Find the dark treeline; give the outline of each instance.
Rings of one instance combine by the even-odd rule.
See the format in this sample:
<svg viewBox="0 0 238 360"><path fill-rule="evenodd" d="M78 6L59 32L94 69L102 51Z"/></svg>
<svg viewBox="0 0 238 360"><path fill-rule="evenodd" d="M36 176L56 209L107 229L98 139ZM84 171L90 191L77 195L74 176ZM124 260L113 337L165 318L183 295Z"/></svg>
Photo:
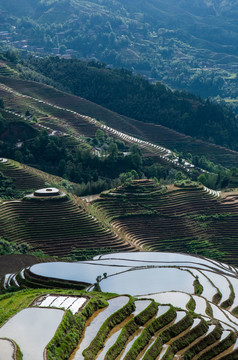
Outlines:
<svg viewBox="0 0 238 360"><path fill-rule="evenodd" d="M141 121L154 123L163 125L196 138L211 142L237 150L238 148L238 122L236 116L227 108L219 105L208 100L204 100L197 96L184 92L172 91L159 82L152 84L143 77L139 75L133 75L130 71L123 69L108 69L104 64L93 62L85 62L75 59L67 60L50 57L51 58L39 59L31 58L24 63L33 70L38 72L67 88L73 93L106 107L123 115L134 118Z"/></svg>

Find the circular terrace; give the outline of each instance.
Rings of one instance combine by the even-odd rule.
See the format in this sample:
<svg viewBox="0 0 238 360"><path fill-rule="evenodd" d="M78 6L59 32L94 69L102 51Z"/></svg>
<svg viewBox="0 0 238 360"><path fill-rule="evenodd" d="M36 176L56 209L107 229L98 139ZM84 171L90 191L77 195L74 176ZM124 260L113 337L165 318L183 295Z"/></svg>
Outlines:
<svg viewBox="0 0 238 360"><path fill-rule="evenodd" d="M56 188L50 187L48 188L39 189L34 192L34 196L39 197L44 197L51 196L49 197L55 196L59 196L60 194L60 190Z"/></svg>

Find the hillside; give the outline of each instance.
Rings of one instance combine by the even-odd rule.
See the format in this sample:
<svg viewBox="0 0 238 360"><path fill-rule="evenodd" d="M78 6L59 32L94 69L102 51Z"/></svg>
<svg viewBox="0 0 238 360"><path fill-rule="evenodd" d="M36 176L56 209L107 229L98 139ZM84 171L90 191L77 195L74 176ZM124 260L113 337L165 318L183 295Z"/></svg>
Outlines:
<svg viewBox="0 0 238 360"><path fill-rule="evenodd" d="M95 132L100 124L91 120L96 119L114 129L125 134L159 145L172 150L176 149L185 154L190 153L194 156L201 156L206 154L207 159L223 166L230 167L237 165L237 152L199 140L195 140L190 137L172 130L160 125L148 124L117 114L85 99L62 92L48 86L34 82L5 77L1 77L0 80L3 86L1 86L0 95L3 98L7 108L13 108L23 116L28 108L31 110L32 114L37 116L39 124L49 127L49 129L56 129L79 136L94 136ZM120 139L125 140L124 134ZM112 135L117 135L112 130ZM45 114L49 115L47 118ZM4 156L10 156L9 154Z"/></svg>
<svg viewBox="0 0 238 360"><path fill-rule="evenodd" d="M234 241L237 231L237 193L223 193L212 191L200 186L191 183L172 186L168 186L167 190L148 180L136 180L131 184L123 186L101 195L93 204L100 216L106 216L112 226L129 239L134 244L147 250L187 252L196 253L237 265L237 256Z"/></svg>
<svg viewBox="0 0 238 360"><path fill-rule="evenodd" d="M61 53L61 55L95 59L112 65L126 68L145 75L154 80L161 80L165 83L175 88L186 89L202 96L220 97L237 106L237 79L236 75L237 65L237 27L236 18L238 10L237 0L231 1L180 1L170 0L165 3L161 0L135 1L128 2L123 0L98 2L93 0L81 2L77 0L51 1L38 1L20 0L16 6L14 1L5 2L1 0L0 6L3 11L1 30L9 32L6 36L10 44L24 51L35 51L40 55Z"/></svg>
<svg viewBox="0 0 238 360"><path fill-rule="evenodd" d="M99 63L78 61L77 59L69 60L55 58L37 59L32 58L25 62L26 68L19 67L20 75L25 78L29 77L31 80L31 69L50 78L56 85L59 84L74 94L101 105L122 115L136 119L146 123L153 123L167 127L193 137L231 148L235 151L237 148L238 125L236 116L225 107L220 106L207 100L203 100L199 97L189 93L177 91L173 92L160 83L152 84L140 76L135 76L131 73L123 69L109 69L104 65Z"/></svg>

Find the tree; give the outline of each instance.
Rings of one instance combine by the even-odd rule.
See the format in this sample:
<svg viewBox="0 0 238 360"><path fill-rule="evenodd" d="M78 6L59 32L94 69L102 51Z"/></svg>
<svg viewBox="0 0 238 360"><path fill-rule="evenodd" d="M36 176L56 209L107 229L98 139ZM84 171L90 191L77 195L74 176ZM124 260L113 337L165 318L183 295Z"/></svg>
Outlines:
<svg viewBox="0 0 238 360"><path fill-rule="evenodd" d="M95 134L95 138L96 138L98 144L100 145L104 144L105 140L105 135L103 131L104 130L98 129Z"/></svg>
<svg viewBox="0 0 238 360"><path fill-rule="evenodd" d="M116 143L112 142L109 146L108 148L108 152L109 156L113 159L117 159L118 155L118 147Z"/></svg>

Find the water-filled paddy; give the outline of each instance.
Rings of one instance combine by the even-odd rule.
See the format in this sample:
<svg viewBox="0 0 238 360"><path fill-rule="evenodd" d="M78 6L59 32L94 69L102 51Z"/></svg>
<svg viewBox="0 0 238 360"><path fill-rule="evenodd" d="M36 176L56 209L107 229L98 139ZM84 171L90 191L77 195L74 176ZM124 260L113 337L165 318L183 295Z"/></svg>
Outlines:
<svg viewBox="0 0 238 360"><path fill-rule="evenodd" d="M165 292L163 293L162 293L147 295L148 298L153 299L157 302L161 304L170 304L176 307L187 310L186 306L188 302L189 302L191 298L188 294L177 292Z"/></svg>
<svg viewBox="0 0 238 360"><path fill-rule="evenodd" d="M126 253L120 252L122 253L106 254L101 255L93 257L95 260L100 259L119 259L123 261L125 260L138 261L145 261L167 263L181 262L181 264L186 263L202 265L206 265L207 267L222 271L228 274L232 272L229 266L229 269L225 266L226 264L211 261L208 259L197 256L193 256L191 255L178 253L158 252L140 252Z"/></svg>
<svg viewBox="0 0 238 360"><path fill-rule="evenodd" d="M221 336L220 341L224 340L230 333L230 330L226 330L224 331L223 331Z"/></svg>
<svg viewBox="0 0 238 360"><path fill-rule="evenodd" d="M194 275L194 276L198 276L199 281L203 288L202 296L206 298L208 301L212 301L213 297L217 292L217 290L216 288L211 282L201 271L192 269L193 270L191 270Z"/></svg>
<svg viewBox="0 0 238 360"><path fill-rule="evenodd" d="M177 315L175 319L174 324L178 323L180 320L186 316L186 312L182 311L177 311L176 315L177 313Z"/></svg>
<svg viewBox="0 0 238 360"><path fill-rule="evenodd" d="M208 316L206 314L207 303L206 300L202 297L195 295L193 295L193 299L195 300L196 305L194 311L195 313L200 314L204 316Z"/></svg>
<svg viewBox="0 0 238 360"><path fill-rule="evenodd" d="M234 278L230 276L229 278L228 276L228 278L231 283L234 290L235 296L233 303L230 309L231 312L236 306L237 308L238 304L238 279L236 278Z"/></svg>
<svg viewBox="0 0 238 360"><path fill-rule="evenodd" d="M111 335L107 340L102 350L97 357L97 360L102 360L104 359L106 354L109 349L116 341L120 333L122 328L121 327ZM135 303L136 308L134 312L133 311L133 316L135 316L137 315L147 307L151 302L151 300L136 300Z"/></svg>
<svg viewBox="0 0 238 360"><path fill-rule="evenodd" d="M203 274L209 278L216 287L220 290L222 295L222 300L220 301L224 301L228 299L230 294L231 290L229 286L229 283L225 277L216 273L209 271L202 271Z"/></svg>
<svg viewBox="0 0 238 360"><path fill-rule="evenodd" d="M84 263L95 265L110 266L118 267L122 267L126 268L123 270L131 269L129 268L146 267L157 267L174 266L184 268L188 268L205 270L209 270L210 268L205 264L199 263L195 263L197 262L192 263L188 261L165 261L167 260L161 261L153 261L141 260L123 259L119 259L110 258L106 259L103 259L88 261Z"/></svg>
<svg viewBox="0 0 238 360"><path fill-rule="evenodd" d="M94 264L80 263L55 262L54 262L49 263L45 263L37 264L31 266L30 271L36 275L50 278L67 280L72 281L83 282L88 284L92 284L96 282L96 279L100 274L103 278L103 274L106 273L109 275L114 274L121 271L125 271L125 267L120 267L106 266Z"/></svg>
<svg viewBox="0 0 238 360"><path fill-rule="evenodd" d="M133 295L142 295L154 293L158 292L171 291L182 291L190 293L194 292L193 282L195 278L188 271L184 271L176 268L151 268L147 269L140 269L128 271L120 274L103 279L100 283L101 290L105 292L113 292L121 294L127 293Z"/></svg>
<svg viewBox="0 0 238 360"><path fill-rule="evenodd" d="M13 360L14 358L14 347L12 343L8 340L4 339L0 339L0 360Z"/></svg>
<svg viewBox="0 0 238 360"><path fill-rule="evenodd" d="M157 357L158 360L162 359L162 358L167 350L169 346L169 345L164 344L162 348L161 352L158 358Z"/></svg>
<svg viewBox="0 0 238 360"><path fill-rule="evenodd" d="M213 313L213 317L226 324L232 328L238 330L238 326L237 323L232 322L225 314L225 311L220 310L219 307L214 304L210 303ZM235 320L238 322L238 319Z"/></svg>
<svg viewBox="0 0 238 360"><path fill-rule="evenodd" d="M7 321L0 329L0 337L6 337L15 341L19 345L22 352L24 360L43 360L43 353L46 346L52 338L64 315L64 311L59 309L37 308L28 308L21 311Z"/></svg>
<svg viewBox="0 0 238 360"><path fill-rule="evenodd" d="M88 325L85 330L83 338L75 352L74 352L70 358L70 359L79 360L83 359L83 355L82 354L83 350L87 348L90 344L92 340L96 335L101 326L106 319L116 311L118 310L126 304L129 300L130 299L126 296L121 296L112 299L108 301L109 304L107 308L101 310L97 316L93 318L91 322Z"/></svg>
<svg viewBox="0 0 238 360"><path fill-rule="evenodd" d="M194 321L191 327L190 326L190 331L198 325L201 321L201 320L197 318L195 319L194 320Z"/></svg>

